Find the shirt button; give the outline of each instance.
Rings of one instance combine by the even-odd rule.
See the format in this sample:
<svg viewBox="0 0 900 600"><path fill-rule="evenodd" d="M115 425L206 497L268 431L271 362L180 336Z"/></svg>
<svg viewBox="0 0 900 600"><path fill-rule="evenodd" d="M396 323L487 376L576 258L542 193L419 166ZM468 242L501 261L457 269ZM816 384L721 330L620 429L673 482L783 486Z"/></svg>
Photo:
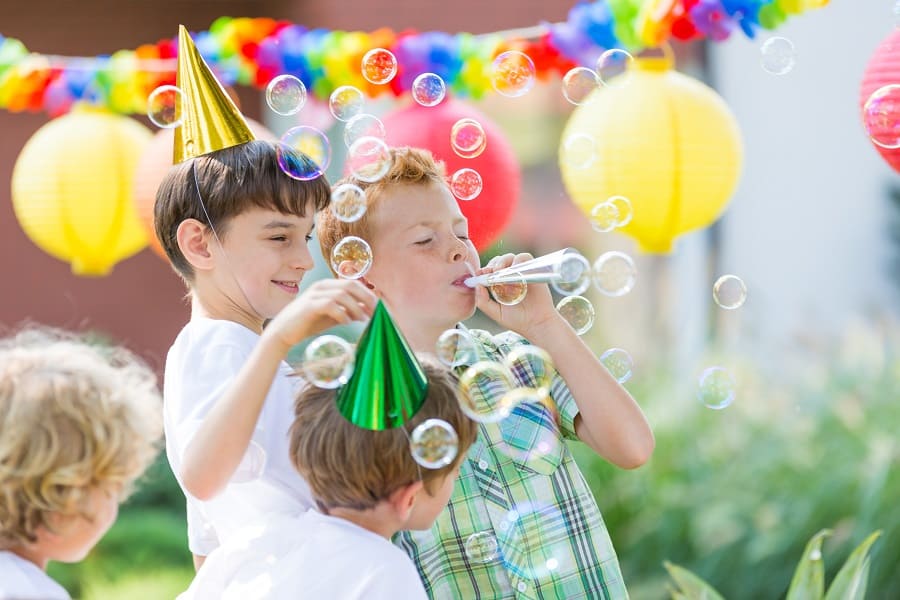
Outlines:
<svg viewBox="0 0 900 600"><path fill-rule="evenodd" d="M488 465L487 461L483 459L479 461L478 465L481 470L485 471L488 469Z"/></svg>
<svg viewBox="0 0 900 600"><path fill-rule="evenodd" d="M518 591L523 593L527 591L527 584L524 582L519 582L517 585L517 589Z"/></svg>

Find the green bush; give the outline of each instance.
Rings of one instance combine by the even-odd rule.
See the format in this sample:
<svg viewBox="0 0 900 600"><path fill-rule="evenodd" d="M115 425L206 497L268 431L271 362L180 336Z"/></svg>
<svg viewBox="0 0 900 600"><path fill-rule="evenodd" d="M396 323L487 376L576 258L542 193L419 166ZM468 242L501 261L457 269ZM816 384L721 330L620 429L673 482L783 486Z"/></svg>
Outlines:
<svg viewBox="0 0 900 600"><path fill-rule="evenodd" d="M659 371L654 375L636 376L632 392L648 412L658 443L651 463L634 472L616 470L578 444L573 448L604 514L634 600L664 597L667 581L661 564L666 560L688 566L729 598L782 598L790 585L793 567L805 541L824 526L835 525L828 552L841 562L872 530L883 529L884 541L874 551L869 582L872 597L900 598L900 491L897 433L900 428L900 364L895 345L877 336L862 356L848 350L847 340L808 371L791 371L791 377L801 383L783 383L747 368L737 368L740 390L733 406L721 411L708 410L695 400L696 391L685 385L685 377ZM827 575L834 577L834 564Z"/></svg>

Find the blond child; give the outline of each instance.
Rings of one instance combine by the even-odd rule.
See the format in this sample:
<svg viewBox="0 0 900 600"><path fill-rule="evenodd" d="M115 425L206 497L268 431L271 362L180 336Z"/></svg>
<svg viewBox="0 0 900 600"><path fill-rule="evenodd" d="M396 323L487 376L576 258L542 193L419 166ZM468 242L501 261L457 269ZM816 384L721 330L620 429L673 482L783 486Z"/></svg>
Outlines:
<svg viewBox="0 0 900 600"><path fill-rule="evenodd" d="M432 361L421 361L429 388L424 403L414 417L401 427L374 432L352 424L337 410L336 390L309 387L299 395L290 436L290 458L310 486L319 511L312 510L302 514L271 516L237 533L210 556L182 600L194 598L340 599L345 600L423 600L427 597L410 558L388 541L400 529L430 529L438 513L445 508L458 474L460 461L476 436L476 425L463 414L455 397L456 380L448 370ZM458 433L458 453L450 463L436 469L423 469L414 460L410 450L410 434L427 419L441 419Z"/></svg>
<svg viewBox="0 0 900 600"><path fill-rule="evenodd" d="M482 286L471 290L463 281L473 273L486 273L532 258L526 254L499 256L480 269L478 255L467 235L468 225L449 189L444 170L427 151L404 148L392 150L393 166L384 178L374 183L348 180L366 190L368 209L362 220L347 224L326 214L319 222L319 239L325 257L346 234L362 237L371 245L374 261L363 282L385 301L414 350L433 353L440 334L473 315L476 307L510 331L497 336L474 330L476 360L502 361L509 352L530 342L548 351L557 370L550 387L550 402L519 404L504 421L479 424L479 435L462 464L460 479L447 508L428 532L402 532L395 540L415 561L431 598L627 598L616 555L594 498L563 440L580 439L606 460L622 468L635 468L648 460L654 447L653 436L639 407L556 311L547 284L530 284L524 301L514 307L497 304ZM518 385L536 388L540 383L534 371L526 368L514 370ZM472 540L489 540L490 552L472 551Z"/></svg>
<svg viewBox="0 0 900 600"><path fill-rule="evenodd" d="M143 363L124 349L91 346L61 332L46 330L29 330L0 341L0 598L22 600L56 600L70 595L44 572L49 561L78 562L84 558L115 521L119 504L127 497L136 478L140 476L156 456L162 431L161 402L154 375Z"/></svg>
<svg viewBox="0 0 900 600"><path fill-rule="evenodd" d="M289 462L288 434L295 388L299 383L284 360L292 345L331 326L369 317L376 298L357 281L319 281L301 294L298 285L314 263L308 247L316 213L330 204L330 188L323 176L300 180L286 174L285 167L315 168L307 156L275 144L254 139L244 120L200 57L184 28L180 29L178 78L185 95L182 105L183 125L175 131L175 163L158 188L154 217L157 236L174 268L188 286L192 317L178 335L167 355L164 386L166 450L169 463L187 498L188 540L197 565L230 533L258 515L313 506L308 487Z"/></svg>

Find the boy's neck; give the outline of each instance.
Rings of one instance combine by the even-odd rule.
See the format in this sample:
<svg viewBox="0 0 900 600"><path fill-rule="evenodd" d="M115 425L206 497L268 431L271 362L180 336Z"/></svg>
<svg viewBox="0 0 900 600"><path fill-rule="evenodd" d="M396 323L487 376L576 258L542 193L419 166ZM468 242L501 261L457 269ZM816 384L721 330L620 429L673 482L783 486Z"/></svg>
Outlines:
<svg viewBox="0 0 900 600"><path fill-rule="evenodd" d="M387 502L381 502L374 508L366 510L358 510L338 507L329 509L327 514L333 517L343 519L384 538L390 540L392 536L400 530L400 525Z"/></svg>
<svg viewBox="0 0 900 600"><path fill-rule="evenodd" d="M19 546L8 549L10 552L23 559L34 564L43 571L46 571L49 560L43 551L39 550L31 550Z"/></svg>
<svg viewBox="0 0 900 600"><path fill-rule="evenodd" d="M264 321L257 316L252 314L238 306L235 302L225 296L216 298L214 294L207 293L200 287L193 287L191 294L191 319L204 318L230 321L240 324L258 334L262 333Z"/></svg>

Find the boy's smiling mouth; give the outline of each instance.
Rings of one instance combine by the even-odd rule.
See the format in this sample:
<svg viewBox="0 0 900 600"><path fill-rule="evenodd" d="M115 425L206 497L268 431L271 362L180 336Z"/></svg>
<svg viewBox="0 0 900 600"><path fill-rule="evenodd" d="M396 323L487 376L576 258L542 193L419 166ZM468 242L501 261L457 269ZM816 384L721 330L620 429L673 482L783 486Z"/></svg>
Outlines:
<svg viewBox="0 0 900 600"><path fill-rule="evenodd" d="M293 281L286 281L272 280L272 283L279 287L286 292L292 294L297 294L299 290L299 282Z"/></svg>

